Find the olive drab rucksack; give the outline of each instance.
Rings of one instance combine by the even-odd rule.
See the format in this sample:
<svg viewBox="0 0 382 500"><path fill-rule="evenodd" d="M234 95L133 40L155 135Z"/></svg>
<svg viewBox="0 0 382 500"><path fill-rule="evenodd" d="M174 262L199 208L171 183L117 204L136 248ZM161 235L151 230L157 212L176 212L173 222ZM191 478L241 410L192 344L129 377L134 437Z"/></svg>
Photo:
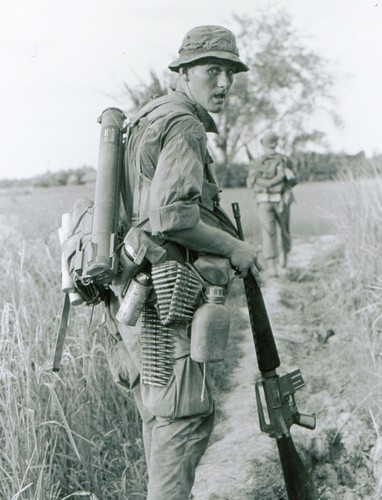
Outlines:
<svg viewBox="0 0 382 500"><path fill-rule="evenodd" d="M267 155L263 155L258 162L256 166L257 170L257 175L262 178L270 180L277 176L281 172L283 171L285 175L285 179L284 183L272 188L272 191L283 192L283 190L294 187L298 182L297 177L292 168L292 162L288 157L279 153L274 153Z"/></svg>
<svg viewBox="0 0 382 500"><path fill-rule="evenodd" d="M62 290L65 294L55 352L53 366L53 371L59 370L68 321L70 306L77 306L83 304L94 306L103 302L107 302L110 297L112 283L120 281L125 284L130 280L148 263L157 263L164 259L166 252L149 236L138 228L131 228L125 210L127 204L125 199L123 159L132 124L123 125L126 117L119 108L107 108L100 116L101 131L98 166L94 199L84 198L77 200L69 213L63 214L61 227L58 232L62 251L61 268Z"/></svg>

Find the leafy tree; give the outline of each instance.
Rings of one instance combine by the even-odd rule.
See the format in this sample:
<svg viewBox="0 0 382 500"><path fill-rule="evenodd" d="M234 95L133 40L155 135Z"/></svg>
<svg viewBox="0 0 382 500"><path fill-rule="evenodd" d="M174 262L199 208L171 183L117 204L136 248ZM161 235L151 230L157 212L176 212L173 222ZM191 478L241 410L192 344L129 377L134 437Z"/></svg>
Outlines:
<svg viewBox="0 0 382 500"><path fill-rule="evenodd" d="M307 142L321 140L324 134L310 127L309 120L313 113L319 110L327 112L336 124L340 123L339 117L335 114L333 92L334 80L328 69L327 61L309 49L293 27L290 16L286 12L281 10L270 15L269 12L260 12L253 18L234 16L235 28L242 58L250 68L249 72L237 75L224 111L217 117L220 135L215 144L220 151L220 161L228 165L232 164L237 157L238 152L243 150L243 144L250 144L258 140L265 131L271 129L279 134L286 148L291 150Z"/></svg>
<svg viewBox="0 0 382 500"><path fill-rule="evenodd" d="M172 83L172 75L166 75L160 76L152 69L149 74L150 79L149 82L141 81L138 86L133 86L124 81L123 85L124 93L127 94L130 105L129 111L133 113L150 100L156 97L167 94L168 90Z"/></svg>
<svg viewBox="0 0 382 500"><path fill-rule="evenodd" d="M253 18L234 15L232 31L236 34L242 58L250 68L250 72L237 74L224 110L218 115L214 116L219 128L219 137L214 136L211 141L217 163L223 164L226 169L247 159L246 144L251 150L265 131L271 129L279 134L285 150L296 151L309 142L321 142L325 134L311 127L309 123L312 115L318 110L327 112L337 125L341 122L335 113L333 96L334 80L328 69L328 62L308 48L293 26L289 15L283 9L272 12L258 11ZM151 70L149 83L143 81L134 87L124 82L124 92L128 97L131 106L129 112L134 111L147 102L153 97L167 93L167 89L173 82L174 74L160 76Z"/></svg>

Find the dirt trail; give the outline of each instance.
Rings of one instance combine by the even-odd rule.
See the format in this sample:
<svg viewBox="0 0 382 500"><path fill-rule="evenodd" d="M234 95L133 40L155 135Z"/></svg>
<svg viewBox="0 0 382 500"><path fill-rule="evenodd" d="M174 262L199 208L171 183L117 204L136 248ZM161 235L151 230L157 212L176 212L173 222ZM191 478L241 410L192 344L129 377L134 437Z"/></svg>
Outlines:
<svg viewBox="0 0 382 500"><path fill-rule="evenodd" d="M259 431L254 389L254 381L258 371L251 332L247 331L240 349L243 353L240 363L232 375L234 379L232 392L226 394L222 403L222 408L226 418L216 424L210 445L197 470L193 494L194 500L254 500L253 492L257 486L257 480L256 468L266 463L270 454L277 454L275 441ZM335 245L335 239L332 235L318 238L295 242L290 258L290 267L308 271L313 258L325 253ZM281 285L280 280L273 279L267 281L263 288L263 295L272 324L283 315L283 306L278 302ZM304 338L297 327L285 324L285 328L277 328L275 335L284 368L289 365L288 351L284 346L283 340L290 342L303 342ZM242 308L242 314L247 315L246 308Z"/></svg>

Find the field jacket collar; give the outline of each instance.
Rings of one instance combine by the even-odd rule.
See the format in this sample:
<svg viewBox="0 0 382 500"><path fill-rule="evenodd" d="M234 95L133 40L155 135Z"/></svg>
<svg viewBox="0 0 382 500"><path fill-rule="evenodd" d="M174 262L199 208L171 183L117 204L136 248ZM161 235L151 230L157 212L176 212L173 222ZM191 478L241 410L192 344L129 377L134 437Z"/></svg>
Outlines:
<svg viewBox="0 0 382 500"><path fill-rule="evenodd" d="M131 122L133 125L139 121L144 116L150 115L150 121L156 119L156 114L159 117L163 115L163 106L173 106L181 108L198 118L203 125L206 131L218 134L218 130L213 119L206 109L194 101L191 100L183 91L170 89L168 94L155 99L151 101L141 108L141 110L132 118Z"/></svg>

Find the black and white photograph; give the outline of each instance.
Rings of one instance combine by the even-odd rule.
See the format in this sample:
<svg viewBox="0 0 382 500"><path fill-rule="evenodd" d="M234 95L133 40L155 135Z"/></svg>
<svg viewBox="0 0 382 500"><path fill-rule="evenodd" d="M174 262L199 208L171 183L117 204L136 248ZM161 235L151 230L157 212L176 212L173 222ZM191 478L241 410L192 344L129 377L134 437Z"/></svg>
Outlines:
<svg viewBox="0 0 382 500"><path fill-rule="evenodd" d="M183 2L172 0L4 0L0 9L0 340L0 500L382 500L382 3L378 0L219 0Z"/></svg>

